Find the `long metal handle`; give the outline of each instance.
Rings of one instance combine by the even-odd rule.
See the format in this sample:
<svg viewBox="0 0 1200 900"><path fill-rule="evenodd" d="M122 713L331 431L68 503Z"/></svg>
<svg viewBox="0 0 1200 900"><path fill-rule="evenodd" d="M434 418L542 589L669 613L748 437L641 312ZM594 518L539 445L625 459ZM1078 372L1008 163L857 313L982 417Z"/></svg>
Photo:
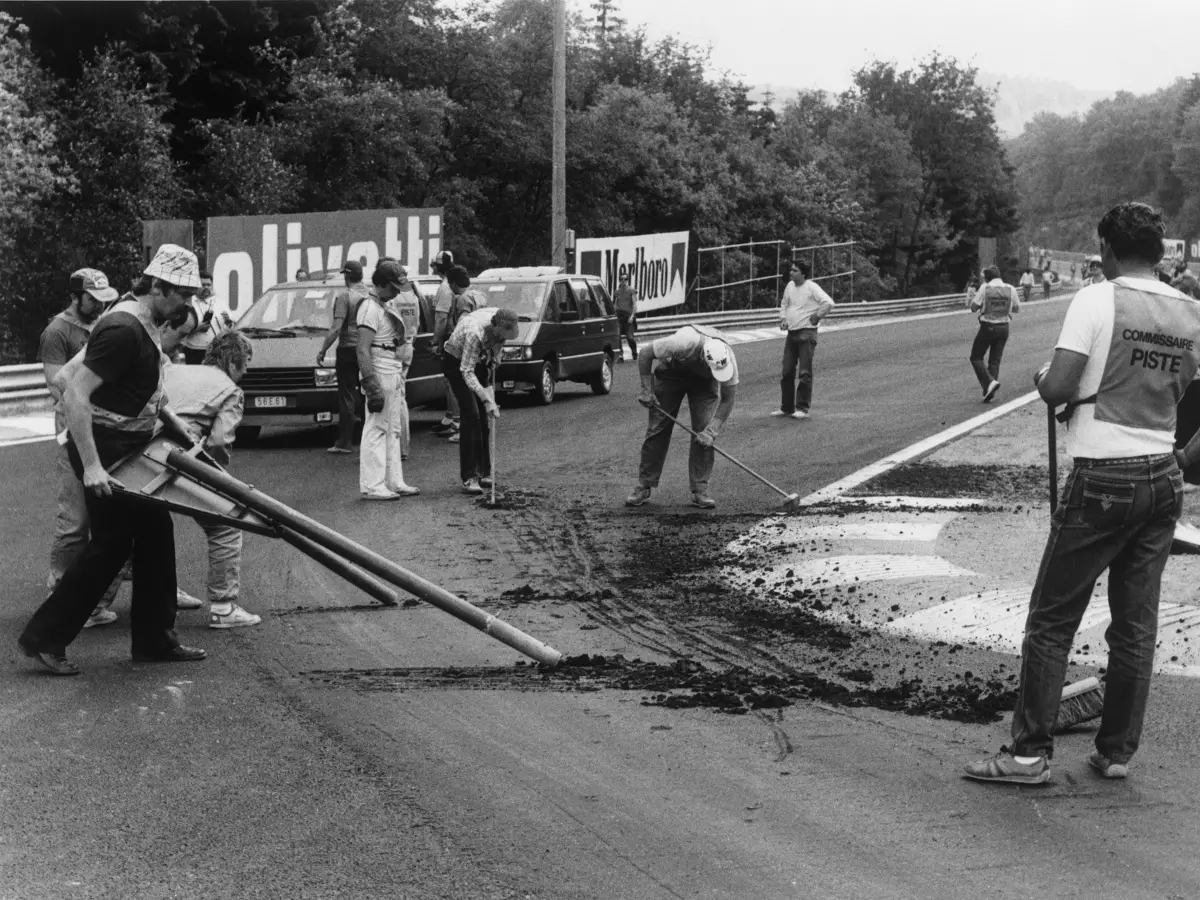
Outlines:
<svg viewBox="0 0 1200 900"><path fill-rule="evenodd" d="M717 446L714 441L712 445L713 450L750 475L786 498L791 499L792 495L777 486ZM653 408L657 409L662 415L694 437L698 437L697 432L665 411L659 404L655 403Z"/></svg>
<svg viewBox="0 0 1200 900"><path fill-rule="evenodd" d="M167 464L230 498L317 543L361 568L426 601L542 664L553 667L563 658L560 652L382 556L225 473L195 460L182 450L171 450L166 457Z"/></svg>
<svg viewBox="0 0 1200 900"><path fill-rule="evenodd" d="M1058 496L1057 453L1057 437L1055 408L1047 404L1048 448L1050 508L1052 515L1056 512Z"/></svg>

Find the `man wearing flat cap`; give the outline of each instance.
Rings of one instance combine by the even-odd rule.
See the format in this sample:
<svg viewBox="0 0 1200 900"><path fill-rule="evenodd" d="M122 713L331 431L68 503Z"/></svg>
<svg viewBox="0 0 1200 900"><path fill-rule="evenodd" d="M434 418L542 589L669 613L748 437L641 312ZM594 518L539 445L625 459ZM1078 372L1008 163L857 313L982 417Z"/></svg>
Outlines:
<svg viewBox="0 0 1200 900"><path fill-rule="evenodd" d="M110 477L107 468L152 440L166 399L163 383L160 329L187 309L202 283L195 253L168 243L161 247L130 294L120 301L93 327L82 362L66 379L63 394L70 466L83 485L91 529L88 543L63 574L56 587L28 622L18 640L19 649L55 675L78 675L79 669L65 653L132 552L131 650L135 662L179 662L205 659L204 650L182 646L174 630L177 602L173 522L168 509L128 499Z"/></svg>
<svg viewBox="0 0 1200 900"><path fill-rule="evenodd" d="M335 364L338 389L339 423L337 439L327 452L337 454L349 454L353 452L353 442L360 383L357 355L358 329L356 323L359 306L370 292L363 282L363 265L355 259L346 262L341 270L346 286L335 295L332 325L323 342L317 357L318 368L324 366L324 358L330 346L337 342Z"/></svg>

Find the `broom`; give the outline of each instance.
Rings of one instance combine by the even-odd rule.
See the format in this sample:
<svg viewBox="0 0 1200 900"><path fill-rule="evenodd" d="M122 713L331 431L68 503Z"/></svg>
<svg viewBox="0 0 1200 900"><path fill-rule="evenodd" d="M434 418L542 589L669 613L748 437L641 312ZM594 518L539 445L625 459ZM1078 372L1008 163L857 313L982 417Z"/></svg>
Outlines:
<svg viewBox="0 0 1200 900"><path fill-rule="evenodd" d="M1099 717L1103 710L1103 684L1097 677L1089 677L1070 684L1063 689L1052 732L1056 734L1085 722Z"/></svg>

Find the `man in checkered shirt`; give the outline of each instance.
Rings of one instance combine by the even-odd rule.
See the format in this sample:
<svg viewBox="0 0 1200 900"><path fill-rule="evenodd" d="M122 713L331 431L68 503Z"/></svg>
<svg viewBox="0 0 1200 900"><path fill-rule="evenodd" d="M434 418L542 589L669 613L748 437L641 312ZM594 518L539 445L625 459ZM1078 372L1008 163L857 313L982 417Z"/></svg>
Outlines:
<svg viewBox="0 0 1200 900"><path fill-rule="evenodd" d="M491 464L489 448L490 420L499 417L499 409L494 396L494 375L504 343L518 336L517 314L513 310L485 307L462 316L444 347L442 362L443 372L460 405L460 474L465 494L482 494L485 487L490 486Z"/></svg>

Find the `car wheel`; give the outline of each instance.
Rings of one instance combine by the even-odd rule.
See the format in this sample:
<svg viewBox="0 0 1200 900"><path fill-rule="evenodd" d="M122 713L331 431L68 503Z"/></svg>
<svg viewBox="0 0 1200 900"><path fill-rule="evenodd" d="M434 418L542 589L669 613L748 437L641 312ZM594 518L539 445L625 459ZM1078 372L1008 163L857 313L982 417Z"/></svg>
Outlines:
<svg viewBox="0 0 1200 900"><path fill-rule="evenodd" d="M553 366L551 362L545 362L542 368L539 386L534 392L537 402L541 405L548 405L552 403L555 395L556 385Z"/></svg>
<svg viewBox="0 0 1200 900"><path fill-rule="evenodd" d="M253 444L259 437L262 430L262 426L238 426L235 432L235 441L238 445L247 446Z"/></svg>
<svg viewBox="0 0 1200 900"><path fill-rule="evenodd" d="M611 355L606 352L602 358L602 363L600 371L596 374L590 383L594 393L598 395L606 395L611 392L613 384L613 364Z"/></svg>

